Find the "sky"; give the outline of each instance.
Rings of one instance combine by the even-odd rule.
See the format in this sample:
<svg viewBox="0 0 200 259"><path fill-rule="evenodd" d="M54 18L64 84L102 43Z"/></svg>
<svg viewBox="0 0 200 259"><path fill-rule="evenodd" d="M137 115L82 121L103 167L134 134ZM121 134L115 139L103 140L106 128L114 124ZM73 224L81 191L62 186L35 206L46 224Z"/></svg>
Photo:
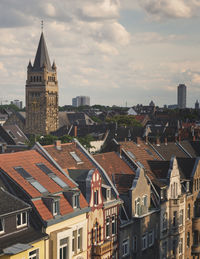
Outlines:
<svg viewBox="0 0 200 259"><path fill-rule="evenodd" d="M81 95L90 96L91 104L131 106L141 103L147 105L152 100L159 106L177 103L177 84L184 83L187 87L187 107L194 107L195 100L200 99L200 35L199 31L200 19L200 0L194 0L54 0L0 0L0 33L1 37L0 48L0 103L5 103L15 99L24 100L27 71L27 66L30 59L33 64L41 32L41 20L44 20L44 34L51 62L55 61L57 66L59 89L59 105L71 105L73 97Z"/></svg>

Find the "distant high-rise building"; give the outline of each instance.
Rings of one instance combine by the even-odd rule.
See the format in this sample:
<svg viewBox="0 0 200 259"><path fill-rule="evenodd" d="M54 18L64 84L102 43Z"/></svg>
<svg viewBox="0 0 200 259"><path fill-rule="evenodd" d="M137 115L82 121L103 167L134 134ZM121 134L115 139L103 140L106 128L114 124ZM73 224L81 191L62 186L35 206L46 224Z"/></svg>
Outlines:
<svg viewBox="0 0 200 259"><path fill-rule="evenodd" d="M183 84L179 84L178 88L177 89L177 100L178 108L182 109L186 108L186 86Z"/></svg>
<svg viewBox="0 0 200 259"><path fill-rule="evenodd" d="M195 109L199 109L199 104L198 100L196 100L195 107Z"/></svg>
<svg viewBox="0 0 200 259"><path fill-rule="evenodd" d="M90 97L88 96L78 96L74 98L72 98L72 106L76 107L83 106L87 105L90 106Z"/></svg>
<svg viewBox="0 0 200 259"><path fill-rule="evenodd" d="M15 101L11 101L10 104L12 104L16 106L20 109L22 109L22 104L23 106L22 101L18 100L13 100Z"/></svg>

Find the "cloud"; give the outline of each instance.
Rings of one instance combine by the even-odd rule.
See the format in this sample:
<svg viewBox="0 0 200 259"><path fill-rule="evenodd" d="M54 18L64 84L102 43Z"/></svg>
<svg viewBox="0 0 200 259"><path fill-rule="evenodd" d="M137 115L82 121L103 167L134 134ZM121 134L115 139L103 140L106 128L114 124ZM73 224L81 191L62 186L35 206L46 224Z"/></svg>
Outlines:
<svg viewBox="0 0 200 259"><path fill-rule="evenodd" d="M160 20L174 18L190 18L196 15L199 15L200 5L199 1L197 0L189 0L191 1L185 0L159 0L161 1L153 0L139 0L139 4L146 12L149 16L156 20Z"/></svg>

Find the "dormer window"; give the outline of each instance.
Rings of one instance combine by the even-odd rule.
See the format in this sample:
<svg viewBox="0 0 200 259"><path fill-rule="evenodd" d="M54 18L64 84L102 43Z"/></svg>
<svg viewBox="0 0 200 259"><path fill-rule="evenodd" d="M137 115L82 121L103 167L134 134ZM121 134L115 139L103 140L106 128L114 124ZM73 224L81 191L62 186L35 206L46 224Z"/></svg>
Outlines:
<svg viewBox="0 0 200 259"><path fill-rule="evenodd" d="M19 228L27 225L27 212L21 212L23 213L18 213L16 216L16 222L17 228Z"/></svg>
<svg viewBox="0 0 200 259"><path fill-rule="evenodd" d="M57 200L55 201L53 201L53 216L55 216L59 214L59 201Z"/></svg>
<svg viewBox="0 0 200 259"><path fill-rule="evenodd" d="M4 232L4 219L2 218L0 218L0 234L3 234Z"/></svg>
<svg viewBox="0 0 200 259"><path fill-rule="evenodd" d="M73 208L78 208L79 206L79 194L75 194L73 197Z"/></svg>
<svg viewBox="0 0 200 259"><path fill-rule="evenodd" d="M112 189L108 188L106 190L106 199L109 200L111 199L111 190Z"/></svg>
<svg viewBox="0 0 200 259"><path fill-rule="evenodd" d="M186 191L189 192L190 184L190 182L188 180L186 183Z"/></svg>
<svg viewBox="0 0 200 259"><path fill-rule="evenodd" d="M82 163L82 161L79 157L75 152L70 152L70 155L74 158L77 163Z"/></svg>

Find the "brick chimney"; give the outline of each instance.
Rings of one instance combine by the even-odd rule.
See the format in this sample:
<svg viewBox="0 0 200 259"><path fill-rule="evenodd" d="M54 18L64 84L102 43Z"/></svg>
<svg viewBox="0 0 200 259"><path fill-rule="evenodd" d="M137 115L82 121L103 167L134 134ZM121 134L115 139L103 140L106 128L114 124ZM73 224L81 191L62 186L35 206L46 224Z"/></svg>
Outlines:
<svg viewBox="0 0 200 259"><path fill-rule="evenodd" d="M77 137L77 126L74 126L74 137Z"/></svg>
<svg viewBox="0 0 200 259"><path fill-rule="evenodd" d="M140 146L140 138L138 137L136 138L137 146Z"/></svg>
<svg viewBox="0 0 200 259"><path fill-rule="evenodd" d="M159 146L160 146L160 140L158 136L156 139L156 145Z"/></svg>
<svg viewBox="0 0 200 259"><path fill-rule="evenodd" d="M167 138L163 139L165 140L165 144L167 147L168 141L167 143Z"/></svg>
<svg viewBox="0 0 200 259"><path fill-rule="evenodd" d="M55 147L57 150L61 150L61 141L60 140L56 140L55 143Z"/></svg>
<svg viewBox="0 0 200 259"><path fill-rule="evenodd" d="M194 134L193 139L194 142L196 139Z"/></svg>
<svg viewBox="0 0 200 259"><path fill-rule="evenodd" d="M148 144L148 136L146 136L145 139L146 144Z"/></svg>

